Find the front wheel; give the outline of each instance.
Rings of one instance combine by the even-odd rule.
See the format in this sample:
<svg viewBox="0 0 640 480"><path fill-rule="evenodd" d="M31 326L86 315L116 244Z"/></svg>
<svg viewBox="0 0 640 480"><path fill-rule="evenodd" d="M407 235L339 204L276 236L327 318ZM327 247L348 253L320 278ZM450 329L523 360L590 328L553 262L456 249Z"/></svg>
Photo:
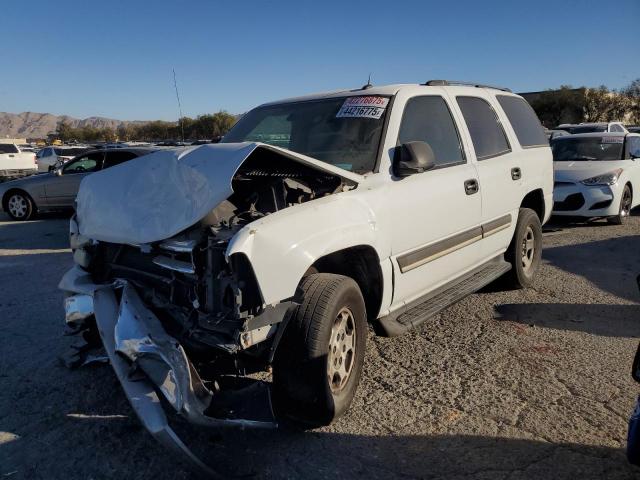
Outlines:
<svg viewBox="0 0 640 480"><path fill-rule="evenodd" d="M632 193L629 185L627 184L624 188L622 194L619 206L619 211L618 215L611 217L607 218L608 223L616 225L620 225L625 224L630 214L632 202Z"/></svg>
<svg viewBox="0 0 640 480"><path fill-rule="evenodd" d="M33 215L35 210L33 202L27 194L23 192L14 192L9 194L4 207L11 218L15 220L22 221L30 219Z"/></svg>
<svg viewBox="0 0 640 480"><path fill-rule="evenodd" d="M507 273L507 279L512 286L518 288L525 288L531 286L533 282L541 260L542 246L542 230L540 220L534 210L526 208L520 208L518 218L514 235L508 248L505 254L505 259L512 265L512 269Z"/></svg>
<svg viewBox="0 0 640 480"><path fill-rule="evenodd" d="M350 406L360 379L366 344L367 328L365 304L360 289L353 279L340 275L321 273L306 276L301 283L303 299L287 326L275 356L273 374L275 407L278 415L299 425L310 428L329 424L344 413Z"/></svg>

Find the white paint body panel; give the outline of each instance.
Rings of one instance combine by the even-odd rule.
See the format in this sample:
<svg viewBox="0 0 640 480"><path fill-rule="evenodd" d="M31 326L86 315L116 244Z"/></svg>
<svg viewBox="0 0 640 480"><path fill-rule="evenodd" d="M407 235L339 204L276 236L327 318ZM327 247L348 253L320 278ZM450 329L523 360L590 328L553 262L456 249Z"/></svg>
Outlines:
<svg viewBox="0 0 640 480"><path fill-rule="evenodd" d="M35 172L36 168L35 159L35 154L32 152L22 152L19 147L15 145L17 153L0 153L0 171L23 170L31 170Z"/></svg>
<svg viewBox="0 0 640 480"><path fill-rule="evenodd" d="M571 194L581 193L585 200L584 204L580 209L569 211L554 211L553 215L564 216L580 216L584 217L613 216L618 214L623 190L626 183L630 184L633 193L632 200L632 209L640 204L640 188L640 160L630 160L606 161L562 161L554 162L554 168L555 180L559 182L571 183L571 185L558 185L554 190L553 201L562 202ZM579 182L588 178L608 173L622 168L622 172L615 184L611 185L585 185ZM597 209L590 209L595 203L612 200L609 207Z"/></svg>

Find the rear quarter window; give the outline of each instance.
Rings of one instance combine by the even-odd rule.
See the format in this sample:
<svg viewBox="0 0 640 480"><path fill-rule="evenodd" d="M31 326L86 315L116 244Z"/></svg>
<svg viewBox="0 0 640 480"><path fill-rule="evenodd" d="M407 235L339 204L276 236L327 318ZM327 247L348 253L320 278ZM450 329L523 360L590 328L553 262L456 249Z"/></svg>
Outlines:
<svg viewBox="0 0 640 480"><path fill-rule="evenodd" d="M515 132L519 142L523 148L531 147L548 146L548 142L540 121L531 106L522 98L503 95L497 95L497 100L504 111Z"/></svg>

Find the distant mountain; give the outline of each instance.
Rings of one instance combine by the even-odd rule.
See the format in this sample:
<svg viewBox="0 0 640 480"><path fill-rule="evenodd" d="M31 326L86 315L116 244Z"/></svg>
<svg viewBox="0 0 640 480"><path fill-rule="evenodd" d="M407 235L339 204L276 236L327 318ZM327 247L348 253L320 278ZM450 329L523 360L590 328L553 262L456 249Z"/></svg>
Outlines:
<svg viewBox="0 0 640 480"><path fill-rule="evenodd" d="M100 117L91 117L84 119L79 119L64 115L59 116L47 113L43 113L25 112L17 114L0 112L0 138L4 138L8 137L15 138L46 138L47 134L55 131L59 121L64 120L68 122L74 128L89 126L96 128L110 128L115 129L122 124L126 125L133 124L143 124L148 122L140 121L124 121Z"/></svg>

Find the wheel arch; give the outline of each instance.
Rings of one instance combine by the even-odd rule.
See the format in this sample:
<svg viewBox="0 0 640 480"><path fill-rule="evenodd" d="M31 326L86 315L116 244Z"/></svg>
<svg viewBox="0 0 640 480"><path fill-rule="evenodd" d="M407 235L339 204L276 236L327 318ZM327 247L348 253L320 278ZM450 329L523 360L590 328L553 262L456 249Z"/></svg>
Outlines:
<svg viewBox="0 0 640 480"><path fill-rule="evenodd" d="M357 284L364 298L368 321L372 321L376 319L381 308L383 296L383 275L378 254L374 248L369 245L358 245L336 251L317 259L307 271L304 276L313 273L330 273L343 275L352 278Z"/></svg>
<svg viewBox="0 0 640 480"><path fill-rule="evenodd" d="M520 205L520 208L528 208L534 211L537 215L541 223L544 222L546 211L546 207L545 203L544 196L542 189L535 189L526 194L523 199Z"/></svg>

